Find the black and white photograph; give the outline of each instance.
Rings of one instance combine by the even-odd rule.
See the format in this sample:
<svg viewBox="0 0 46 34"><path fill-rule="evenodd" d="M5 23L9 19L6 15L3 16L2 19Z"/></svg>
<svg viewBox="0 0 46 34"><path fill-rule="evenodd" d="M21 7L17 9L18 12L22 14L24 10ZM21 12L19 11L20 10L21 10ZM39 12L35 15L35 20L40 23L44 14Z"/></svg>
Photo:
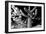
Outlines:
<svg viewBox="0 0 46 34"><path fill-rule="evenodd" d="M23 31L35 31L40 30L38 31L43 30L44 30L44 2L43 4L41 3L35 3L31 2L33 3L29 2L6 2L6 10L5 8L6 12L5 10L6 14L6 18L7 17L6 22L7 20L7 26L5 25L7 27L8 31L8 32L12 32ZM8 12L8 13L7 14L7 12ZM8 15L9 16L7 16L7 15Z"/></svg>

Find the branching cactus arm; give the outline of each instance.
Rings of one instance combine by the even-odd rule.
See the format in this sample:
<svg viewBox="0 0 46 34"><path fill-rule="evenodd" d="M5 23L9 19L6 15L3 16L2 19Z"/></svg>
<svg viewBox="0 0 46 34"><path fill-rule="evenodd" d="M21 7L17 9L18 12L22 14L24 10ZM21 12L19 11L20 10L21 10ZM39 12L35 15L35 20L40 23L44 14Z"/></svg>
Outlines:
<svg viewBox="0 0 46 34"><path fill-rule="evenodd" d="M23 13L21 9L20 8L21 15L27 17L29 17Z"/></svg>
<svg viewBox="0 0 46 34"><path fill-rule="evenodd" d="M37 8L35 11L35 17L37 14Z"/></svg>
<svg viewBox="0 0 46 34"><path fill-rule="evenodd" d="M15 10L15 6L13 4L12 6L13 10Z"/></svg>
<svg viewBox="0 0 46 34"><path fill-rule="evenodd" d="M35 16L31 18L34 19L36 17L37 13L37 9L36 8L34 15Z"/></svg>
<svg viewBox="0 0 46 34"><path fill-rule="evenodd" d="M25 16L21 9L20 8L21 15Z"/></svg>
<svg viewBox="0 0 46 34"><path fill-rule="evenodd" d="M35 7L31 10L29 11L32 12L37 8Z"/></svg>

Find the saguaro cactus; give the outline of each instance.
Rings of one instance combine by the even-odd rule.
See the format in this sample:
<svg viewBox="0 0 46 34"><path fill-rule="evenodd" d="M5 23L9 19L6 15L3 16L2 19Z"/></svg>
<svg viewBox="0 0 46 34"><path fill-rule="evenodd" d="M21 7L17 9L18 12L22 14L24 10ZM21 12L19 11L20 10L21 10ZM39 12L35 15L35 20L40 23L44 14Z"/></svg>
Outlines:
<svg viewBox="0 0 46 34"><path fill-rule="evenodd" d="M28 21L27 26L29 29L32 25L32 19L31 21L33 14L32 12L37 8L35 6L31 11L30 9L30 5L28 9L28 11L25 7L24 9L28 14Z"/></svg>

